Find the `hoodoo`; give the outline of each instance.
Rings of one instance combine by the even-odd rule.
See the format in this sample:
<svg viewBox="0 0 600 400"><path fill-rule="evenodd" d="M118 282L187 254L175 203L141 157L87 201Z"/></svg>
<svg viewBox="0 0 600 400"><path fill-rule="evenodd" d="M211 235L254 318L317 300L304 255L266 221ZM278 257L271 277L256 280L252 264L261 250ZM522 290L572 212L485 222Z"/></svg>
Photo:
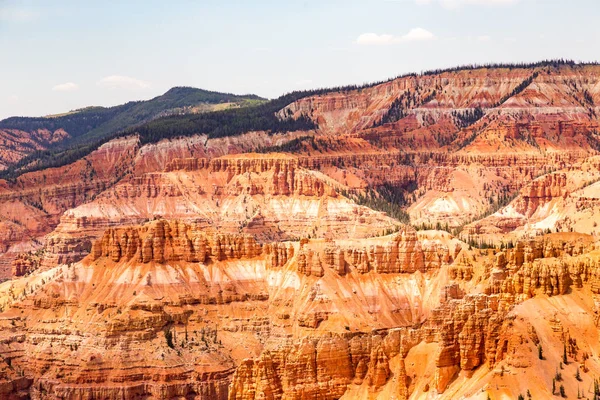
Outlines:
<svg viewBox="0 0 600 400"><path fill-rule="evenodd" d="M560 395L592 399L600 371L599 309L600 299L600 136L600 65L551 61L532 64L469 67L407 75L374 85L296 92L271 101L179 88L153 100L106 109L84 109L65 116L0 120L0 140L9 151L0 152L0 381L0 399L368 399L549 398Z"/></svg>

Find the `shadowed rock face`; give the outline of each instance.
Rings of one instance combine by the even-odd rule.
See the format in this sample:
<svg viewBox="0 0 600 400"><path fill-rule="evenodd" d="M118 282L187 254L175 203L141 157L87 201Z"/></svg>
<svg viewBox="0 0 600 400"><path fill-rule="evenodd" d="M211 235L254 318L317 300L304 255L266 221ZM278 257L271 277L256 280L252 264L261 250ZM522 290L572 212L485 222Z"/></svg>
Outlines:
<svg viewBox="0 0 600 400"><path fill-rule="evenodd" d="M593 387L594 376L600 374L598 320L600 285L597 221L600 209L598 141L599 67L484 69L401 78L370 88L303 98L281 110L280 117L307 115L319 124L317 131L276 134L249 132L234 138L209 139L200 135L141 146L137 137L117 139L68 166L25 174L12 182L0 181L0 267L9 281L0 283L0 398L69 399L92 398L300 399L477 398L516 398L530 390L534 398L550 398L553 376L566 355L561 384L573 398L578 387ZM419 231L392 218L402 207L413 226L439 228ZM293 149L292 153L249 153L264 150ZM455 236L440 230L446 226L461 230Z"/></svg>

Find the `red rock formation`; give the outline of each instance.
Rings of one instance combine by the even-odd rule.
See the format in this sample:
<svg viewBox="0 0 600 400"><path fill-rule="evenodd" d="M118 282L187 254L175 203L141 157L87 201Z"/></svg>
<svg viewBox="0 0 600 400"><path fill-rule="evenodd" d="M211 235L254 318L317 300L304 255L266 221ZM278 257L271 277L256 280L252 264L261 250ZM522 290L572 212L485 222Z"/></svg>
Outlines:
<svg viewBox="0 0 600 400"><path fill-rule="evenodd" d="M597 85L598 67L556 68L480 69L401 78L371 88L309 97L290 104L279 115L307 115L319 123L318 131L281 134L249 132L234 138L208 139L201 135L140 146L137 138L117 139L71 165L23 175L14 182L0 181L0 266L22 277L0 284L0 396L43 398L176 398L255 399L260 398L421 397L430 390L433 397L473 397L500 386L504 397L517 398L514 369L543 383L562 348L555 336L568 343L568 357L576 358L578 346L596 350L597 302L593 296L600 294L600 275L594 237L568 233L523 239L501 237L504 249L476 250L478 235L510 234L540 213L550 218L572 208L593 221L597 199L587 187L600 176L594 130L599 127L593 104L600 104ZM466 226L462 237L473 239L472 248L447 234L412 229L348 199L369 193L367 187L403 197L413 224L453 228L491 212L494 204L519 192L519 197L499 213ZM307 135L313 140L300 143L298 154L232 154L273 146ZM379 124L393 102L400 99L404 108L402 120ZM466 127L459 113L481 106L486 116ZM543 310L565 306L580 310L571 322L567 312L544 316ZM534 398L550 397L549 390L538 384ZM536 219L531 237L550 224ZM537 345L544 345L549 364L537 357ZM529 86L512 96L507 96L529 77ZM593 356L586 364L595 372L600 366ZM583 217L576 221L555 220L572 229ZM382 195L383 209L396 210ZM571 394L574 381L565 381Z"/></svg>
<svg viewBox="0 0 600 400"><path fill-rule="evenodd" d="M528 187L523 189L518 201L515 204L515 209L520 213L528 217L530 216L540 207L551 200L558 197L566 196L567 176L563 173L555 173L546 175L538 180L534 180Z"/></svg>
<svg viewBox="0 0 600 400"><path fill-rule="evenodd" d="M40 258L40 254L22 253L17 256L17 257L12 263L12 276L18 277L25 275L34 271L39 268Z"/></svg>
<svg viewBox="0 0 600 400"><path fill-rule="evenodd" d="M68 133L62 129L58 129L53 132L45 129L39 129L28 132L14 129L0 129L0 171L11 165L16 163L26 156L36 151L47 149L51 145L70 137Z"/></svg>

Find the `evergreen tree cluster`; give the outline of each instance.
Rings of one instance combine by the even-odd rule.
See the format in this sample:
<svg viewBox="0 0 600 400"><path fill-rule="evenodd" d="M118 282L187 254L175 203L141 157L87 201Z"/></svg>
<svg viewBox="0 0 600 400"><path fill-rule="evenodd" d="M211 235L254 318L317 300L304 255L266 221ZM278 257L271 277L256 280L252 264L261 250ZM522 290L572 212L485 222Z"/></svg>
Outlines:
<svg viewBox="0 0 600 400"><path fill-rule="evenodd" d="M125 112L135 106L136 102L131 102L119 106L107 108L103 107L91 107L79 110L75 110L67 114L51 117L11 117L0 121L0 129L12 129L30 132L42 129L45 129L53 132L59 129L63 129L72 137L78 137L98 127L114 118L119 114Z"/></svg>
<svg viewBox="0 0 600 400"><path fill-rule="evenodd" d="M113 107L89 107L58 116L34 118L22 117L13 117L0 121L0 129L16 129L26 131L45 129L52 131L63 129L70 135L69 139L51 145L48 149L34 152L0 173L0 178L13 179L25 172L66 165L84 157L104 143L123 134L128 128L137 126L174 110L184 107L202 104L238 103L242 105L260 103L266 101L255 95L248 95L240 96L186 87L176 87L171 89L164 94L147 101L130 102L125 104Z"/></svg>
<svg viewBox="0 0 600 400"><path fill-rule="evenodd" d="M536 71L522 82L509 93L504 96L496 103L491 108L496 108L504 103L510 98L522 92L531 84L534 79L536 79L540 72Z"/></svg>
<svg viewBox="0 0 600 400"><path fill-rule="evenodd" d="M402 93L402 95L393 101L390 107L378 123L373 126L379 126L388 123L393 123L398 121L402 119L406 116L406 110L410 108L410 92L406 92Z"/></svg>
<svg viewBox="0 0 600 400"><path fill-rule="evenodd" d="M313 136L301 136L280 145L268 146L257 149L256 152L261 153L275 153L280 152L295 153L299 152L305 148L305 146L310 145L314 149L316 149L317 145Z"/></svg>
<svg viewBox="0 0 600 400"><path fill-rule="evenodd" d="M511 70L516 69L526 69L550 67L553 68L558 68L562 66L568 66L572 67L579 66L600 65L600 62L577 62L573 60L565 59L549 59L536 62L524 63L501 63L467 64L444 69L434 69L426 71L421 74L425 76L453 72L483 69L507 69Z"/></svg>
<svg viewBox="0 0 600 400"><path fill-rule="evenodd" d="M364 194L355 194L350 192L342 191L342 195L351 199L360 205L365 206L377 211L385 212L388 216L406 224L410 224L410 216L404 209L409 203L408 195L412 193L417 188L416 181L410 181L400 185L387 182L374 188L368 188Z"/></svg>
<svg viewBox="0 0 600 400"><path fill-rule="evenodd" d="M452 112L452 116L454 117L457 122L457 126L461 129L465 128L472 125L483 117L486 113L479 107L475 107L477 108L468 109L460 111L456 110Z"/></svg>
<svg viewBox="0 0 600 400"><path fill-rule="evenodd" d="M289 104L314 92L295 92L271 101L247 107L229 109L207 113L178 115L164 117L106 135L95 136L91 132L79 137L87 140L71 141L68 146L59 146L40 151L36 151L5 171L0 172L0 178L7 179L13 179L23 173L53 167L57 167L69 164L89 154L103 144L115 138L138 134L142 144L154 143L164 139L201 134L205 134L210 138L238 135L250 131L267 131L271 133L314 129L316 126L308 116L303 115L296 119L289 117L282 118L275 114Z"/></svg>
<svg viewBox="0 0 600 400"><path fill-rule="evenodd" d="M420 92L420 87L418 87L413 91L408 90L404 92L396 99L392 103L390 107L380 120L374 124L374 127L383 125L384 124L397 122L407 116L407 111L411 109L425 104L435 98L436 94L435 90L423 97Z"/></svg>
<svg viewBox="0 0 600 400"><path fill-rule="evenodd" d="M591 95L587 89L585 89L583 93L585 101L590 105L593 106L595 105L594 99L592 95Z"/></svg>
<svg viewBox="0 0 600 400"><path fill-rule="evenodd" d="M251 131L266 131L270 133L314 130L316 126L308 116L302 115L297 118L280 118L276 113L287 105L296 100L291 96L284 97L258 106L232 109L208 113L177 116L172 116L155 120L138 127L129 128L121 135L139 134L142 144L155 143L163 139L190 136L196 134L204 134L211 138L216 138L239 135Z"/></svg>

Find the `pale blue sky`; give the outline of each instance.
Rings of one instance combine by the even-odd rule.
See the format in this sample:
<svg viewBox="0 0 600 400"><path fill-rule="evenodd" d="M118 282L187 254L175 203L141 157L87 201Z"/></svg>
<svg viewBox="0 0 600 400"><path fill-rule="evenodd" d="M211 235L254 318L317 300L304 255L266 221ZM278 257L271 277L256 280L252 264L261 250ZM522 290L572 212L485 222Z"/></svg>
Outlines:
<svg viewBox="0 0 600 400"><path fill-rule="evenodd" d="M316 0L294 1L287 0L121 1L34 1L0 0L0 118L15 115L46 115L90 105L115 105L131 100L152 98L177 84L237 93L252 93L271 98L292 90L381 80L403 73L468 63L530 61L548 58L569 58L577 60L600 60L600 0Z"/></svg>

